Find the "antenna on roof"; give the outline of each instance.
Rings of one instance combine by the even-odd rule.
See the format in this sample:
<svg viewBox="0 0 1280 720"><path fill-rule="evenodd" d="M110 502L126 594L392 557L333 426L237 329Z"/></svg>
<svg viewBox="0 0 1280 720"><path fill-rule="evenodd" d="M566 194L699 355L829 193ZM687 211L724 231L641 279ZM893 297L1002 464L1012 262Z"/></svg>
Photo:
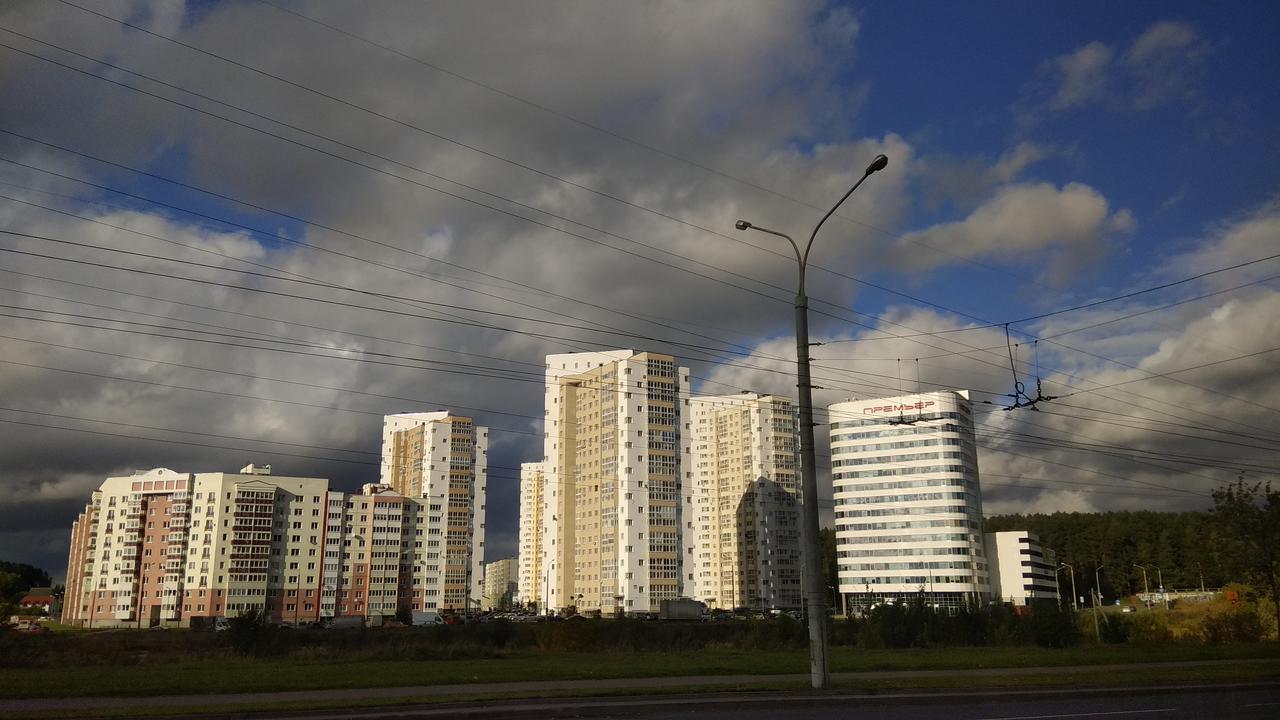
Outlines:
<svg viewBox="0 0 1280 720"><path fill-rule="evenodd" d="M899 416L897 420L890 420L885 424L894 425L913 425L921 421L918 412L916 418L909 420L906 419L902 403L899 403ZM897 359L898 377L898 391L901 396L903 393L901 371L901 358Z"/></svg>

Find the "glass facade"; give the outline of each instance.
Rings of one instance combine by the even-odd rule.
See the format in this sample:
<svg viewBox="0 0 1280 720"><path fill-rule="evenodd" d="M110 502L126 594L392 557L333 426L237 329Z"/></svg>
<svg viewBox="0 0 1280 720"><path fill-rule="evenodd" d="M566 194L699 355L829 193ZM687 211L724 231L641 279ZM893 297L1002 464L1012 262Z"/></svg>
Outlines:
<svg viewBox="0 0 1280 720"><path fill-rule="evenodd" d="M830 408L832 475L834 490L839 592L855 610L877 603L905 601L918 598L939 607L956 608L981 602L988 593L988 570L981 534L982 509L972 412L967 393L948 391L834 404Z"/></svg>

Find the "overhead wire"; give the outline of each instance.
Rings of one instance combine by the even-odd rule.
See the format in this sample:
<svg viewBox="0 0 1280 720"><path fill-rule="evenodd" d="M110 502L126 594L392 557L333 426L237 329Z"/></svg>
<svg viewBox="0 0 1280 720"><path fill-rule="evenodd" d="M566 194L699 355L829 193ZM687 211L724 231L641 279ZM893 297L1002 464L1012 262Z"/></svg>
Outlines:
<svg viewBox="0 0 1280 720"><path fill-rule="evenodd" d="M1072 348L1069 346L1062 345L1062 347L1063 347L1070 350L1075 350L1075 348ZM948 308L941 308L950 312L958 312ZM962 355L967 353L958 352L955 354L960 354ZM1099 304L1097 303L1092 303L1091 306L1094 305ZM303 221L299 218L294 218L300 221ZM125 86L123 87L128 87L132 89L131 86ZM167 101L167 98L160 97L162 98L160 99L166 99ZM101 77L96 75L93 77ZM82 72L84 71L78 71L80 70L76 69L77 71ZM899 323L892 323L895 324L901 324ZM855 321L855 324L859 324L861 323L856 323ZM92 73L88 73L91 75L92 75ZM935 306L938 307L942 307L940 306ZM35 142L39 142L38 140ZM941 349L943 348L939 348L937 349ZM40 56L35 56L38 57ZM54 146L57 147L59 146ZM930 303L925 303L928 304Z"/></svg>
<svg viewBox="0 0 1280 720"><path fill-rule="evenodd" d="M1100 389L1102 388L1098 388L1096 389Z"/></svg>

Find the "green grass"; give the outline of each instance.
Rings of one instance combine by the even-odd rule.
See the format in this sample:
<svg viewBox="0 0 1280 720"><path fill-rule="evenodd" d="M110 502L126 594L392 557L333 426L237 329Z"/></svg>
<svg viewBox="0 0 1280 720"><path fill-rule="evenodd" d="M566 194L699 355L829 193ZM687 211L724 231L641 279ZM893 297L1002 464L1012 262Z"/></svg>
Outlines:
<svg viewBox="0 0 1280 720"><path fill-rule="evenodd" d="M895 692L1011 690L1098 688L1113 688L1223 682L1269 682L1280 679L1280 662L1258 661L1221 666L1190 668L1137 667L1127 672L1082 672L1043 674L1018 674L978 676L840 680L833 683L833 689L845 692L860 692L871 695ZM7 716L13 720L52 720L59 718L175 716L196 716L212 713L223 715L257 712L307 711L346 708L388 708L413 705L523 699L542 699L576 697L606 697L677 694L703 697L717 693L806 690L807 681L780 681L735 685L693 685L676 688L526 691L517 693L462 694L395 698L356 698L344 700L238 704L234 705L67 710Z"/></svg>
<svg viewBox="0 0 1280 720"><path fill-rule="evenodd" d="M523 651L492 659L443 660L287 661L232 659L144 665L60 666L54 672L47 668L6 668L0 675L0 697L134 696L429 685L524 681L745 674L765 675L807 672L808 660L806 651L755 652L711 649L684 653L562 653ZM1056 650L1033 648L959 648L888 650L832 647L832 672L988 668L1017 668L1224 659L1280 659L1280 643L1263 643L1244 645L1103 646Z"/></svg>

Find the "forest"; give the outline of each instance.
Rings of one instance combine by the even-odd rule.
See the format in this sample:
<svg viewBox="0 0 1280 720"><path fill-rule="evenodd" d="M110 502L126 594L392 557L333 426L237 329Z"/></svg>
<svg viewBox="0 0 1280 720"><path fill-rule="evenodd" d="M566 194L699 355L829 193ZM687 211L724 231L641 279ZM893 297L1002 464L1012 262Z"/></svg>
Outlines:
<svg viewBox="0 0 1280 720"><path fill-rule="evenodd" d="M1102 565L1100 576L1103 596L1110 602L1114 597L1134 594L1143 591L1143 571L1134 565L1146 565L1149 587L1155 592L1162 574L1166 589L1218 588L1239 578L1228 576L1229 562L1224 562L1228 545L1213 514L1206 512L1180 512L1125 511L1100 513L1065 513L993 516L985 520L984 531L1028 530L1038 535L1044 546L1056 551L1059 561L1074 566L1078 595L1088 596L1094 588L1096 566ZM1060 582L1066 589L1071 581L1063 568Z"/></svg>

